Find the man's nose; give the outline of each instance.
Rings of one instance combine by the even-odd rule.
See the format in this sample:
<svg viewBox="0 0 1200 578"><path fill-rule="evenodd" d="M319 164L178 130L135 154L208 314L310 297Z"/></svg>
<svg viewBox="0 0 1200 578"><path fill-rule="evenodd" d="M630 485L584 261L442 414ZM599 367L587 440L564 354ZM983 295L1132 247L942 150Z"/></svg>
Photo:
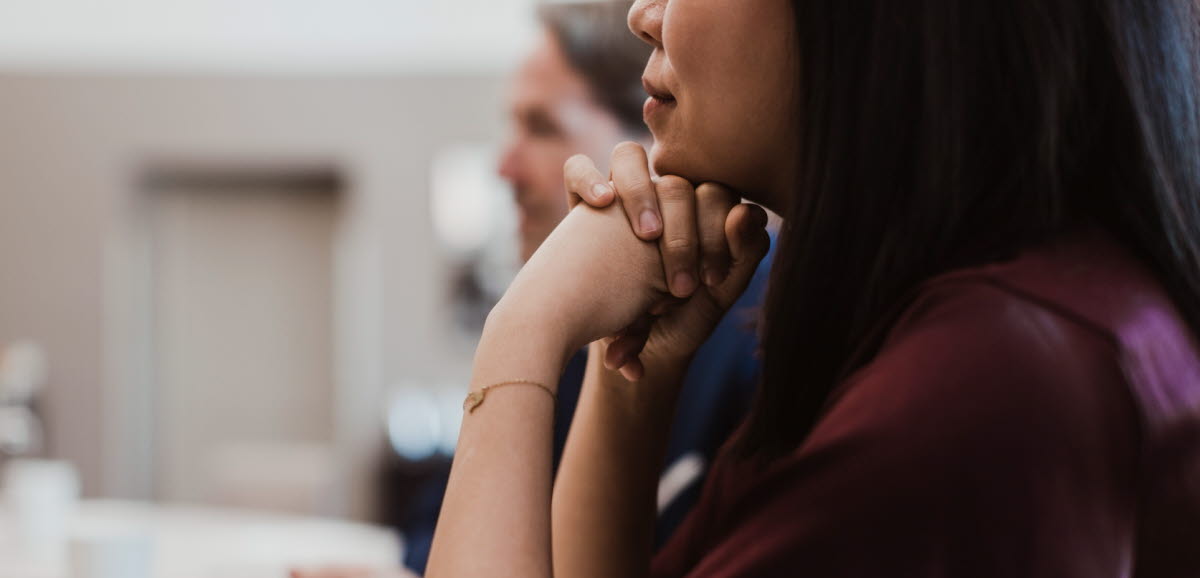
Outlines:
<svg viewBox="0 0 1200 578"><path fill-rule="evenodd" d="M503 150L497 170L498 175L507 182L514 183L520 178L521 167L520 158L519 144L515 142L508 144Z"/></svg>

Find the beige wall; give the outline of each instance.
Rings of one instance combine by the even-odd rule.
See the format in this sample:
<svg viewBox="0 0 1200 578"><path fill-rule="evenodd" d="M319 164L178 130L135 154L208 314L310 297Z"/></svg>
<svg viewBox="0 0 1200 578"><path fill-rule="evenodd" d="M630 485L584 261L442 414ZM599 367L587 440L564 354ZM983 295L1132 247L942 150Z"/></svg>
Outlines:
<svg viewBox="0 0 1200 578"><path fill-rule="evenodd" d="M150 379L142 219L138 202L139 180L146 170L165 165L226 167L331 167L345 178L341 217L335 242L335 436L345 473L346 502L337 510L362 516L369 510L369 464L382 439L381 424L385 385L406 378L448 381L465 377L470 351L448 346L442 286L443 264L431 246L428 204L428 165L436 149L455 143L495 142L502 134L501 80L494 78L199 78L0 77L0 341L31 337L47 346L52 374L46 400L53 455L74 461L81 470L87 495L150 497L153 492L146 416L154 408L144 394L154 389Z"/></svg>

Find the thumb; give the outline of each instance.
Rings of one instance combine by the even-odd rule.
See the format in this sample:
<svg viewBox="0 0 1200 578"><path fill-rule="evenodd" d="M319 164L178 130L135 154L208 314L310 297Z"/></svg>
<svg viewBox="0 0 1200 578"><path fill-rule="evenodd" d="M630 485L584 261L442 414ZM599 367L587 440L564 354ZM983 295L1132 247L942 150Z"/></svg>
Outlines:
<svg viewBox="0 0 1200 578"><path fill-rule="evenodd" d="M725 232L731 255L731 263L728 275L722 283L710 290L714 299L723 310L729 309L747 288L759 264L768 252L770 245L770 238L765 229L768 220L766 212L762 207L749 203L742 203L733 209L726 218Z"/></svg>

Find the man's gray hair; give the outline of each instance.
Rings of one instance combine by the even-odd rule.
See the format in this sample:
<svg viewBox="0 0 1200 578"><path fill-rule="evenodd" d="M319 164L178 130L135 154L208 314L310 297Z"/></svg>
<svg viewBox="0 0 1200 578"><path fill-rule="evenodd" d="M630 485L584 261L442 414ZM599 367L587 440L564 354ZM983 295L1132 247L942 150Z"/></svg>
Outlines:
<svg viewBox="0 0 1200 578"><path fill-rule="evenodd" d="M577 1L573 2L544 2L539 7L539 19L561 48L572 68L585 79L594 99L618 119L623 129L633 135L644 136L648 131L642 120L642 107L647 96L642 88L641 76L652 51L651 46L638 39L627 27L627 16L633 1Z"/></svg>

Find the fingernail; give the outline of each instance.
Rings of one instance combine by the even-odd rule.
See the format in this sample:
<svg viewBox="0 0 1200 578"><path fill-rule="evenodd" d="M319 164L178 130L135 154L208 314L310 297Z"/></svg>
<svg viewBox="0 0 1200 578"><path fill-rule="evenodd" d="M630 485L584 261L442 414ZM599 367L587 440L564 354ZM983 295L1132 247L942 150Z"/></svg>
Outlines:
<svg viewBox="0 0 1200 578"><path fill-rule="evenodd" d="M659 230L660 224L659 218L655 212L651 210L644 210L640 216L640 226L644 234L648 234L656 232Z"/></svg>
<svg viewBox="0 0 1200 578"><path fill-rule="evenodd" d="M713 287L719 284L721 279L720 275L716 270L709 268L705 268L703 272L703 276L706 286Z"/></svg>
<svg viewBox="0 0 1200 578"><path fill-rule="evenodd" d="M688 272L683 271L676 273L673 279L673 284L676 295L681 296L686 296L691 294L695 289L695 281L693 275Z"/></svg>
<svg viewBox="0 0 1200 578"><path fill-rule="evenodd" d="M596 200L605 200L612 191L612 189L607 185L597 183L593 188L593 195Z"/></svg>

